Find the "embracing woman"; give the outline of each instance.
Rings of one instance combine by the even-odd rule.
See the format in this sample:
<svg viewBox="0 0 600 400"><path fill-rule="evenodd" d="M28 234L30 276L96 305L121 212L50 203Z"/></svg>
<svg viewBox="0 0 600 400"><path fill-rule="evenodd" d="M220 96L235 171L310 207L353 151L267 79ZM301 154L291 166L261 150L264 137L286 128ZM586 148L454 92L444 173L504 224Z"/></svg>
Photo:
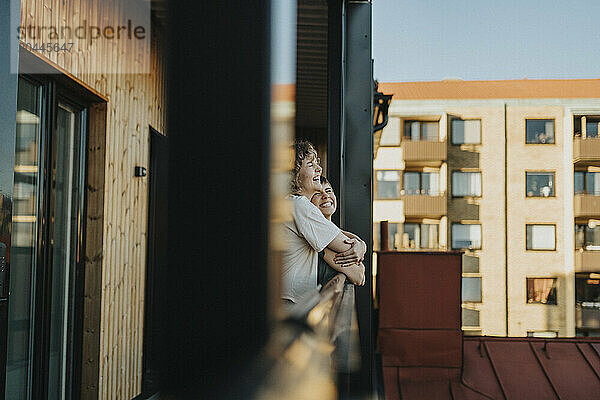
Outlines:
<svg viewBox="0 0 600 400"><path fill-rule="evenodd" d="M349 237L323 215L321 211L310 201L313 195L321 191L321 169L316 151L313 145L306 141L300 141L295 144L295 161L292 175L290 199L292 203L292 215L284 224L283 235L287 246L283 256L282 281L282 290L281 297L285 302L297 303L307 294L317 288L318 253L327 248L333 252L347 254L342 259L346 260L349 254L356 252L351 250L356 245L356 241ZM364 269L361 277L358 273L358 279L354 279L353 283L361 284L364 280ZM344 268L353 268L360 271L359 264L354 264Z"/></svg>

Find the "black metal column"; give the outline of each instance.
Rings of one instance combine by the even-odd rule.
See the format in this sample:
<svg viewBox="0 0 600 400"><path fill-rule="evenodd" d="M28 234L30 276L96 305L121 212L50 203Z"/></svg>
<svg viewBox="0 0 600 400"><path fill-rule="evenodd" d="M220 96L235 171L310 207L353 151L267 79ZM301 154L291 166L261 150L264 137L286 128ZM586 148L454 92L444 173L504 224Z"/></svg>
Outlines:
<svg viewBox="0 0 600 400"><path fill-rule="evenodd" d="M346 23L343 107L344 127L342 139L342 152L343 180L341 200L343 204L342 226L355 233L368 243L372 243L372 176L373 148L372 129L373 121L372 112L373 96L371 26L371 3L367 1L346 1ZM350 379L349 384L354 395L362 396L369 395L372 391L373 340L372 321L372 258L369 250L364 262L367 272L366 285L356 289L356 305L360 335L361 357L362 362L360 373Z"/></svg>
<svg viewBox="0 0 600 400"><path fill-rule="evenodd" d="M18 41L15 33L11 31L11 7L19 6L13 1L0 1L0 8L0 145L0 399L4 399L6 382L6 370L8 310L9 256L12 215L13 190L15 159L17 87L18 77L17 73L11 73L11 49L16 57L18 50ZM18 10L13 10L12 17L18 16ZM16 58L12 65L18 65Z"/></svg>
<svg viewBox="0 0 600 400"><path fill-rule="evenodd" d="M327 161L328 159L327 172L328 178L334 188L341 194L343 190L342 185L342 164L341 159L343 122L343 83L344 65L343 61L344 49L344 43L343 43L345 27L344 20L344 2L340 0L328 0L328 7L328 127L328 150ZM334 222L339 226L342 219L343 209L340 203L338 212L333 215Z"/></svg>
<svg viewBox="0 0 600 400"><path fill-rule="evenodd" d="M174 1L169 3L170 10L168 46L168 131L169 141L168 256L167 278L161 283L162 303L162 349L165 393L181 398L245 398L222 393L232 389L269 338L268 291L269 168L270 36L269 0L250 2L224 0L220 1Z"/></svg>

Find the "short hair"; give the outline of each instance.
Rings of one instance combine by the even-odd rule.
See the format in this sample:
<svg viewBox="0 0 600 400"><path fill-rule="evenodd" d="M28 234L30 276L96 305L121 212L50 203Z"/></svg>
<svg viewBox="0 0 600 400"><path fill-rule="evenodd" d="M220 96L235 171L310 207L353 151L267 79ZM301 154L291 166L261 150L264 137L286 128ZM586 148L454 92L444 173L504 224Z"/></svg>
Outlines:
<svg viewBox="0 0 600 400"><path fill-rule="evenodd" d="M304 159L312 155L316 160L317 156L317 152L313 144L308 141L304 140L299 140L294 143L295 157L294 167L292 172L291 185L290 190L292 194L298 194L301 192L301 188L299 178L299 172L302 166L302 163Z"/></svg>
<svg viewBox="0 0 600 400"><path fill-rule="evenodd" d="M325 176L321 175L320 180L321 184L324 185L329 183L328 179Z"/></svg>

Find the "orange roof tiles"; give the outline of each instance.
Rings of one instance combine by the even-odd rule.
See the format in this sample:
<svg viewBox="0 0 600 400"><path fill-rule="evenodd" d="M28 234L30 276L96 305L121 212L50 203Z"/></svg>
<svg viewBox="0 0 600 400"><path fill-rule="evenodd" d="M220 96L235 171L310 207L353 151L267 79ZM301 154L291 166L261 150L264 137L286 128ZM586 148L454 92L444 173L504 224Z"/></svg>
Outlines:
<svg viewBox="0 0 600 400"><path fill-rule="evenodd" d="M600 79L539 80L532 80L524 79L522 80L485 81L471 81L453 80L429 82L380 82L378 90L386 94L393 94L393 100L456 99L491 99L514 98L600 98Z"/></svg>

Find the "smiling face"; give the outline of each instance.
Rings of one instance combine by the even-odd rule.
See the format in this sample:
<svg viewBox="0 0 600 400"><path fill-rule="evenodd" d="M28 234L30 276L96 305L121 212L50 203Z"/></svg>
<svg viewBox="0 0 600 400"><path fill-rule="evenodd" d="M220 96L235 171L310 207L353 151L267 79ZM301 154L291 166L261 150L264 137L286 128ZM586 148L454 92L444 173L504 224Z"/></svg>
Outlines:
<svg viewBox="0 0 600 400"><path fill-rule="evenodd" d="M322 186L320 181L322 170L319 164L319 160L316 155L316 153L312 153L302 160L302 164L298 172L298 180L301 191L303 195L310 199L313 194L321 190Z"/></svg>
<svg viewBox="0 0 600 400"><path fill-rule="evenodd" d="M331 217L335 212L337 208L337 199L333 190L329 183L324 183L320 191L316 193L312 196L311 201L314 205L318 207L319 209L328 220L331 220Z"/></svg>

